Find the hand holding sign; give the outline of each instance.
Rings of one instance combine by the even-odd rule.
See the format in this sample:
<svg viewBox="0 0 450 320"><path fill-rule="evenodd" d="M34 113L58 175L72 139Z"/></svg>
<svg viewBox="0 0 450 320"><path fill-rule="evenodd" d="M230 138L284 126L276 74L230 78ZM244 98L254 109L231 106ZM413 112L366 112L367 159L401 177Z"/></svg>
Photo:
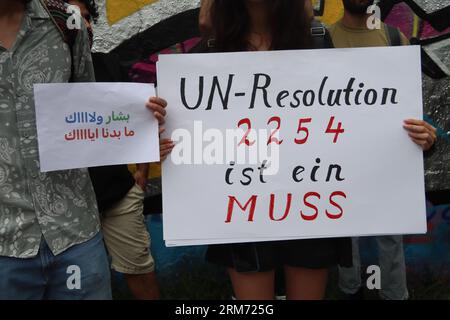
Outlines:
<svg viewBox="0 0 450 320"><path fill-rule="evenodd" d="M157 97L151 97L148 101L146 105L147 108L151 111L152 111L155 117L158 121L160 126L164 124L165 122L164 116L165 117L166 116L166 112L165 108L167 107L167 103L164 99Z"/></svg>
<svg viewBox="0 0 450 320"><path fill-rule="evenodd" d="M155 95L154 86L146 84L120 83L73 83L69 84L47 84L35 85L35 96L41 172L98 166L122 164L155 162L159 161L158 122L163 123L167 103L159 98L148 98Z"/></svg>
<svg viewBox="0 0 450 320"><path fill-rule="evenodd" d="M404 123L404 127L408 132L409 135L414 142L420 146L421 146L424 151L428 150L433 146L437 139L437 129L432 126L426 122L422 120L412 119L407 119Z"/></svg>

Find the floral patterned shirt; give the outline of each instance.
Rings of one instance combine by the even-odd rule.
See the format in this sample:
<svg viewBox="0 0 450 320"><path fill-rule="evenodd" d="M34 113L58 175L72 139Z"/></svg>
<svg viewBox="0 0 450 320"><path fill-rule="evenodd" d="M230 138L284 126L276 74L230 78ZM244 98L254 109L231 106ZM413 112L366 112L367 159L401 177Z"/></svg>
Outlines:
<svg viewBox="0 0 450 320"><path fill-rule="evenodd" d="M34 83L59 83L68 82L73 71L72 80L76 82L94 82L94 75L87 31L83 25L77 36L72 53L47 11L38 0L33 0L27 6L19 34L10 51L0 45L0 256L27 258L36 256L43 236L55 256L74 245L82 243L94 237L99 232L99 220L95 197L87 169L41 173L39 163L33 87Z"/></svg>

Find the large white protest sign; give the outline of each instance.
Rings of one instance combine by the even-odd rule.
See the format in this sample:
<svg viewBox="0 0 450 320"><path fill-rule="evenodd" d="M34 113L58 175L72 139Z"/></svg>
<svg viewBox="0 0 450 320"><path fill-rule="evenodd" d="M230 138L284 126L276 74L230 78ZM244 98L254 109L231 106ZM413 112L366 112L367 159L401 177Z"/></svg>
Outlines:
<svg viewBox="0 0 450 320"><path fill-rule="evenodd" d="M154 85L130 83L72 83L68 84L40 84L34 86L39 149L41 172L98 166L135 163L143 163L159 161L159 149L158 124L152 113L147 110L145 105L148 98L155 95Z"/></svg>
<svg viewBox="0 0 450 320"><path fill-rule="evenodd" d="M373 48L179 55L161 56L158 65L159 94L168 101L167 133L177 144L163 166L164 237L168 245L183 245L349 236L426 233L426 220L422 150L411 141L403 127L403 121L410 118L422 118L420 51L418 47L397 47L393 48Z"/></svg>

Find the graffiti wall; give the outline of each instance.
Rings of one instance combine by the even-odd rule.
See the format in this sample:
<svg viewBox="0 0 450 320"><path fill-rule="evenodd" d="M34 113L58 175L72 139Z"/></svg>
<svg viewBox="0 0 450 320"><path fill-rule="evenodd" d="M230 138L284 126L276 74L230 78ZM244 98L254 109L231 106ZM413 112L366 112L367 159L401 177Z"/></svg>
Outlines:
<svg viewBox="0 0 450 320"><path fill-rule="evenodd" d="M94 52L114 52L119 54L124 72L129 75L127 80L147 82L155 79L154 67L157 56L164 49L164 53L173 52L184 52L196 44L198 35L197 20L199 0L135 0L131 1L113 0L100 0L98 3L102 14L95 28ZM423 49L424 75L423 82L426 120L435 125L439 131L439 139L434 150L426 156L426 185L428 191L450 190L450 77L450 2L446 0L382 0L380 4L383 21L397 27L414 43L421 44ZM313 0L317 18L330 25L340 19L343 13L342 0Z"/></svg>
<svg viewBox="0 0 450 320"><path fill-rule="evenodd" d="M438 127L440 138L434 151L427 156L425 161L426 167L426 184L429 191L450 189L450 77L450 29L450 0L416 0L412 1L384 0L379 3L384 22L397 27L403 32L412 43L422 44L424 69L423 83L426 120ZM343 6L341 0L315 0L314 7L318 18L326 24L333 24L343 16Z"/></svg>
<svg viewBox="0 0 450 320"><path fill-rule="evenodd" d="M379 3L381 10L382 18L386 23L398 27L413 43L422 45L424 103L425 119L438 128L439 138L435 148L426 157L426 186L431 195L437 193L439 205L428 204L428 217L429 233L424 236L409 236L405 238L405 250L409 276L428 274L433 278L446 277L450 279L450 220L450 188L450 8L450 0L383 0ZM160 53L182 53L188 51L199 42L198 17L199 0L98 0L101 15L95 27L94 52L117 56L119 63L123 81L156 82L156 62ZM152 247L157 263L158 273L168 292L166 297L189 298L226 297L230 289L223 271L207 265L203 262L205 247L181 248L165 248L162 239L161 215L154 215L148 220L152 236ZM328 25L334 23L343 16L342 0L313 0L316 17ZM152 201L153 213L160 213L162 205L153 205L160 200L160 184L158 178L151 181ZM376 258L375 248L366 251L365 260L370 261ZM173 279L177 279L179 283L175 287ZM201 294L209 291L210 296ZM366 244L371 248L370 241Z"/></svg>
<svg viewBox="0 0 450 320"><path fill-rule="evenodd" d="M178 14L183 13L192 9L198 8L200 0L99 0L97 2L101 15L95 27L94 52L109 52L120 46L127 46L131 44L129 40L138 39L143 39L146 33L153 27L159 23ZM157 41L161 43L161 38L169 35L168 30L164 30L164 32L143 41ZM194 24L191 31L197 31L195 24L196 20L195 16L189 16ZM144 46L141 49L143 54L152 52L144 52L152 49ZM172 32L177 33L181 32L174 25Z"/></svg>

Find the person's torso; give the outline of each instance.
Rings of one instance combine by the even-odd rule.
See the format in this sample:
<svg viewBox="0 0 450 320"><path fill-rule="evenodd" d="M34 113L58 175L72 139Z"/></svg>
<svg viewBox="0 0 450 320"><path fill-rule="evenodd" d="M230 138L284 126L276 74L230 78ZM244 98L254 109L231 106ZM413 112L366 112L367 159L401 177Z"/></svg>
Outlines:
<svg viewBox="0 0 450 320"><path fill-rule="evenodd" d="M341 21L329 27L329 31L334 45L337 48L367 47L389 46L389 41L386 33L384 24L381 24L381 29L375 29L371 30L367 29L353 29L345 27Z"/></svg>
<svg viewBox="0 0 450 320"><path fill-rule="evenodd" d="M71 76L71 55L69 47L63 40L62 36L39 1L33 0L28 6L18 36L11 50L0 47L0 256L29 257L36 255L43 234L54 254L64 251L70 244L79 243L96 234L98 230L98 216L91 184L87 170L76 170L42 173L40 171L33 85L37 83L61 83L68 82Z"/></svg>

